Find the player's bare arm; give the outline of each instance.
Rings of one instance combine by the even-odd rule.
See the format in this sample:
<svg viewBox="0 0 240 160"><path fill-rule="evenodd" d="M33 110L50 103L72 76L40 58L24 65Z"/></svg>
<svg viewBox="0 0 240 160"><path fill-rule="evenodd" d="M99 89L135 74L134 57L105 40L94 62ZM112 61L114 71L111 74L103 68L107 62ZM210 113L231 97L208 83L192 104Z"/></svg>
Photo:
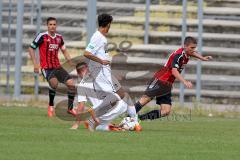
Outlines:
<svg viewBox="0 0 240 160"><path fill-rule="evenodd" d="M84 106L84 102L79 102L77 108L77 112L78 114L82 112L83 112L85 107Z"/></svg>
<svg viewBox="0 0 240 160"><path fill-rule="evenodd" d="M192 56L199 59L203 61L207 61L212 60L212 56L203 56L196 52L195 52L190 56Z"/></svg>
<svg viewBox="0 0 240 160"><path fill-rule="evenodd" d="M76 110L76 113L79 114L84 111L84 102L79 102ZM71 129L77 129L79 126L81 122L81 121L77 119L75 123L72 125Z"/></svg>
<svg viewBox="0 0 240 160"><path fill-rule="evenodd" d="M34 71L35 73L39 73L39 68L40 68L38 63L37 62L34 49L30 47L29 46L28 52L29 50L29 54L33 63L34 67Z"/></svg>
<svg viewBox="0 0 240 160"><path fill-rule="evenodd" d="M74 66L74 64L71 60L71 57L67 50L65 46L61 47L63 48L60 48L64 56L64 57L70 65Z"/></svg>
<svg viewBox="0 0 240 160"><path fill-rule="evenodd" d="M177 69L178 68L173 68L172 71L172 73L176 78L177 79L181 82L188 88L192 88L192 86L193 86L191 82L184 79Z"/></svg>
<svg viewBox="0 0 240 160"><path fill-rule="evenodd" d="M91 53L87 51L85 51L84 54L85 57L89 59L99 63L103 65L107 65L110 64L110 61L106 60L103 60L99 58Z"/></svg>
<svg viewBox="0 0 240 160"><path fill-rule="evenodd" d="M83 113L85 108L85 102L79 102L78 105L77 110L77 114ZM99 123L99 119L95 116L94 112L90 112L91 114L91 118L98 124ZM94 110L91 108L89 109L87 110L89 111Z"/></svg>

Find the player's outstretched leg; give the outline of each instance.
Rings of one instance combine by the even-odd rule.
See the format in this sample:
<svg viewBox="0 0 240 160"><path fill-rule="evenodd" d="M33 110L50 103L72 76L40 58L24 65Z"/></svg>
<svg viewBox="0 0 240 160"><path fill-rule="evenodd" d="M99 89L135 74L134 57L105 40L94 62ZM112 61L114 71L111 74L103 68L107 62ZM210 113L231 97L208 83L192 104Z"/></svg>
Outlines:
<svg viewBox="0 0 240 160"><path fill-rule="evenodd" d="M96 117L99 117L106 113L115 105L117 101L120 101L123 97L116 93L107 93L105 98L103 99L101 104L97 104L99 105L92 107L95 108L94 112L95 112Z"/></svg>
<svg viewBox="0 0 240 160"><path fill-rule="evenodd" d="M153 110L151 111L141 115L139 115L139 119L142 120L148 120L146 119L152 120L157 119L161 117L161 111L159 110Z"/></svg>
<svg viewBox="0 0 240 160"><path fill-rule="evenodd" d="M138 102L137 101L134 105L137 113L148 103L154 98L152 98L146 95L143 95Z"/></svg>
<svg viewBox="0 0 240 160"><path fill-rule="evenodd" d="M137 123L138 121L138 117L135 107L129 94L125 92L125 97L123 99L127 104L128 108L127 106L127 112L129 117L133 118Z"/></svg>
<svg viewBox="0 0 240 160"><path fill-rule="evenodd" d="M170 114L171 110L171 105L167 104L161 104L161 106L160 110L153 110L144 114L140 115L139 114L139 119L142 120L149 120L147 119L151 120L158 119L162 117L168 116Z"/></svg>

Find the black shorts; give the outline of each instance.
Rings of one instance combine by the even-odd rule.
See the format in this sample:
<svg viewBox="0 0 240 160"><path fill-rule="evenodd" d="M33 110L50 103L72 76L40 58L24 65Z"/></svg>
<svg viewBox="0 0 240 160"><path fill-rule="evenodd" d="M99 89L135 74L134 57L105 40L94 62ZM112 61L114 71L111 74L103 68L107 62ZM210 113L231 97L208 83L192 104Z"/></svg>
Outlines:
<svg viewBox="0 0 240 160"><path fill-rule="evenodd" d="M156 104L160 105L163 104L167 104L172 105L171 95L171 91L170 93L162 96L156 97Z"/></svg>
<svg viewBox="0 0 240 160"><path fill-rule="evenodd" d="M69 74L64 68L60 67L61 68L51 69L43 69L41 70L42 74L47 81L48 81L52 78L57 78L57 79L60 83L64 83L68 80L72 78L71 77Z"/></svg>
<svg viewBox="0 0 240 160"><path fill-rule="evenodd" d="M171 106L171 94L172 84L168 82L157 80L159 79L153 78L152 78L148 85L147 89L145 91L145 95L147 95L147 96L152 98L156 97L157 103L158 104L170 104Z"/></svg>

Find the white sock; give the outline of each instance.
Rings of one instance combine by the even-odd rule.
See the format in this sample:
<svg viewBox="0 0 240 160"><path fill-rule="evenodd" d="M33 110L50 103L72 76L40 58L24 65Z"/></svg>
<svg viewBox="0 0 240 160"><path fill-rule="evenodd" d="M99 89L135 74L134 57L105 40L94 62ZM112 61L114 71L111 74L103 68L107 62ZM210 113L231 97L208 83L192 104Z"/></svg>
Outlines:
<svg viewBox="0 0 240 160"><path fill-rule="evenodd" d="M101 131L109 131L109 125L103 124L99 125L96 127L96 130Z"/></svg>
<svg viewBox="0 0 240 160"><path fill-rule="evenodd" d="M131 98L128 93L125 93L125 96L123 100L128 104L127 111L127 112L131 118L133 118L136 123L138 120L138 118L135 107L133 103Z"/></svg>
<svg viewBox="0 0 240 160"><path fill-rule="evenodd" d="M138 117L136 111L135 106L128 106L127 111L127 112L131 118L133 118L136 123L138 121Z"/></svg>

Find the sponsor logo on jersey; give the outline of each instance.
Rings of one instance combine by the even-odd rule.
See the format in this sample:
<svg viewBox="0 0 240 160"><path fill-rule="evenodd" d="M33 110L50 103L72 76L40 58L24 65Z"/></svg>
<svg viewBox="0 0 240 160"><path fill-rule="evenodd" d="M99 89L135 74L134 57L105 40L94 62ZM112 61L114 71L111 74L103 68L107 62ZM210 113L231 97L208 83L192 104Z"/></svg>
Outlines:
<svg viewBox="0 0 240 160"><path fill-rule="evenodd" d="M49 49L51 50L58 49L58 44L49 44Z"/></svg>

